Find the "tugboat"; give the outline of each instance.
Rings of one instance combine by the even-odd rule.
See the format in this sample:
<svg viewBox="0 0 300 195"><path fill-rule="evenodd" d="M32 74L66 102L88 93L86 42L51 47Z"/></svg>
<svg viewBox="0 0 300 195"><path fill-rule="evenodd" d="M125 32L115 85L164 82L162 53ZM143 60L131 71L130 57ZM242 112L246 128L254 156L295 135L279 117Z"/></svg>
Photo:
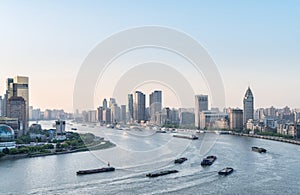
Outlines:
<svg viewBox="0 0 300 195"><path fill-rule="evenodd" d="M266 153L267 150L263 148L256 147L252 147L252 151L258 152L261 153Z"/></svg>
<svg viewBox="0 0 300 195"><path fill-rule="evenodd" d="M110 172L115 171L115 168L113 167L106 167L97 169L85 170L81 170L77 171L77 175L93 174L95 173Z"/></svg>
<svg viewBox="0 0 300 195"><path fill-rule="evenodd" d="M183 157L175 160L174 159L174 163L177 164L181 164L187 160L187 158Z"/></svg>
<svg viewBox="0 0 300 195"><path fill-rule="evenodd" d="M212 165L217 158L216 156L208 156L202 160L201 165L202 166L208 166Z"/></svg>
<svg viewBox="0 0 300 195"><path fill-rule="evenodd" d="M230 167L227 167L223 169L218 172L219 175L223 175L226 176L230 174L234 171L234 169Z"/></svg>
<svg viewBox="0 0 300 195"><path fill-rule="evenodd" d="M153 178L151 177L157 177L170 174L177 173L179 172L176 170L165 170L167 171L156 172L147 174L146 176L149 177Z"/></svg>

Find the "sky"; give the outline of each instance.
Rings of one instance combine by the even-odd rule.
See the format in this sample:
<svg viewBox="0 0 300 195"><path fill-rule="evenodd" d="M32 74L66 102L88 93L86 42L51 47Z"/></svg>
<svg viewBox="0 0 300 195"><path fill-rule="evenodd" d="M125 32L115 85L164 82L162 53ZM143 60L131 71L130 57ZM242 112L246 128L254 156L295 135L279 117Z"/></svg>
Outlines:
<svg viewBox="0 0 300 195"><path fill-rule="evenodd" d="M93 48L111 35L126 29L136 27L153 25L170 27L190 35L204 47L217 65L223 81L227 107L242 107L242 100L248 86L250 85L255 98L255 107L283 107L287 105L293 108L300 108L300 94L299 90L300 80L299 74L300 70L300 22L300 1L294 1L259 0L247 1L173 1L169 0L163 1L105 1L77 0L13 1L6 1L0 0L0 94L4 94L6 78L18 75L30 76L30 105L36 108L62 108L68 111L73 111L73 91L76 78L82 64ZM95 104L99 104L104 97L109 98L109 93L104 90L97 94ZM176 105L170 97L164 101L170 106ZM126 102L117 102L121 105ZM202 89L204 94L206 89Z"/></svg>

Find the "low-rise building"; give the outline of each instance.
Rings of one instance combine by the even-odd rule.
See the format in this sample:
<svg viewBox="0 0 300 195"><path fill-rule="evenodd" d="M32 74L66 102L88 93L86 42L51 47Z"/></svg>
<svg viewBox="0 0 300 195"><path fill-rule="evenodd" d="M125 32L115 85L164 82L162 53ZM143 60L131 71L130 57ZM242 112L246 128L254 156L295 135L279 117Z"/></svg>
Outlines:
<svg viewBox="0 0 300 195"><path fill-rule="evenodd" d="M204 111L200 112L200 129L205 129L203 128L212 129L227 129L228 127L228 114L224 113L221 113L213 111Z"/></svg>
<svg viewBox="0 0 300 195"><path fill-rule="evenodd" d="M243 110L239 109L231 109L229 114L229 118L230 124L229 126L231 130L242 130L243 128Z"/></svg>

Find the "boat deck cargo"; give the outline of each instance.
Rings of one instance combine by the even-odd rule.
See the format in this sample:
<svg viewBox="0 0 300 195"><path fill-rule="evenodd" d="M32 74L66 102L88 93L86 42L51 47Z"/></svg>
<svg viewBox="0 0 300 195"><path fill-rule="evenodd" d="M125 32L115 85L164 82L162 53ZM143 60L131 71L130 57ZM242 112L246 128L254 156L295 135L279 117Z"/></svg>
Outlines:
<svg viewBox="0 0 300 195"><path fill-rule="evenodd" d="M146 176L149 177L157 177L170 174L174 173L178 173L178 171L176 170L165 170L167 171L156 172L147 174Z"/></svg>
<svg viewBox="0 0 300 195"><path fill-rule="evenodd" d="M109 172L115 171L115 168L113 167L105 167L103 168L96 169L86 170L81 170L77 171L78 176L79 175L90 174L96 173Z"/></svg>

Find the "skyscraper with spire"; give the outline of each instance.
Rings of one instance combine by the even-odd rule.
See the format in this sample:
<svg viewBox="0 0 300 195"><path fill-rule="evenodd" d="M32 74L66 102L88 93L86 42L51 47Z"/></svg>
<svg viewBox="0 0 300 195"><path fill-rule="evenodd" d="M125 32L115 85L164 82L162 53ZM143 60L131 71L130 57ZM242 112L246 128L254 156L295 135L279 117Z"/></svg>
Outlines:
<svg viewBox="0 0 300 195"><path fill-rule="evenodd" d="M247 123L249 119L254 119L254 99L253 94L249 86L245 94L243 101L243 106L244 110L243 115L243 122L244 126L246 126L246 122Z"/></svg>
<svg viewBox="0 0 300 195"><path fill-rule="evenodd" d="M103 109L107 109L107 102L106 98L104 98L103 103Z"/></svg>

